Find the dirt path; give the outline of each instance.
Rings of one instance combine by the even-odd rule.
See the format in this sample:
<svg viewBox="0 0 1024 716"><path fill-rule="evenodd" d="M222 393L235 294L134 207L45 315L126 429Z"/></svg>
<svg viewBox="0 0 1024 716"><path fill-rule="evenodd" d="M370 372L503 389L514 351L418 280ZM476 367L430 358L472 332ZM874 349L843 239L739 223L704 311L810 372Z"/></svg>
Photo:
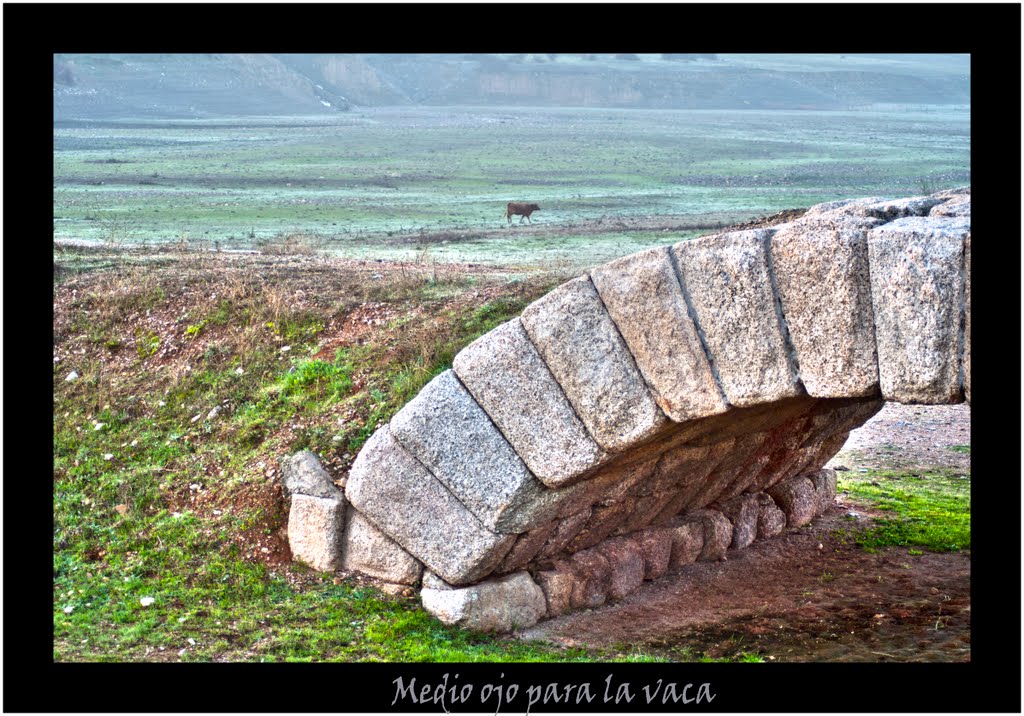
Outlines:
<svg viewBox="0 0 1024 716"><path fill-rule="evenodd" d="M727 562L699 563L647 585L615 604L546 621L527 631L522 638L547 640L568 646L585 645L630 649L677 659L703 654L719 658L754 652L771 661L970 661L970 557L969 553L926 553L909 560L906 549L892 548L871 554L838 535L851 529L845 513L854 506L841 495L832 510L813 524L730 554ZM970 456L949 450L948 446L970 444L970 412L967 406L888 406L854 434L831 465L853 469L864 467L947 467L969 471Z"/></svg>

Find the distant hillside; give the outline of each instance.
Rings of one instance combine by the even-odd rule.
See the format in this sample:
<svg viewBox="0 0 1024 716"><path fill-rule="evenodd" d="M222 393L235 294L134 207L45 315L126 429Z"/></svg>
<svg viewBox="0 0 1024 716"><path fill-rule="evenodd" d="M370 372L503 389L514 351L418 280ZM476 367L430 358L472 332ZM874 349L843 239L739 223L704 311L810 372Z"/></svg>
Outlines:
<svg viewBox="0 0 1024 716"><path fill-rule="evenodd" d="M308 115L348 109L350 104L331 90L317 87L315 82L290 68L272 55L190 55L59 55L54 57L54 116L56 120L70 119L159 118L181 118L247 115Z"/></svg>
<svg viewBox="0 0 1024 716"><path fill-rule="evenodd" d="M919 104L970 104L969 57L962 55L772 55L768 56L691 54L639 55L494 54L428 55L265 54L261 55L63 55L54 57L54 110L56 119L108 119L120 117L194 117L322 114L362 106L405 105L495 105L714 109L747 108L774 109L847 109L882 103Z"/></svg>

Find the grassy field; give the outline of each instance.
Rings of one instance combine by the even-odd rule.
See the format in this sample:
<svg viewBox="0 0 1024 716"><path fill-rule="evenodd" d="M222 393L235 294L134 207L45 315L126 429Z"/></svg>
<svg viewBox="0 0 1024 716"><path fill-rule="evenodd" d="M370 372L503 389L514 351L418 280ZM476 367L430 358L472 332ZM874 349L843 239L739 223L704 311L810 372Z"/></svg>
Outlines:
<svg viewBox="0 0 1024 716"><path fill-rule="evenodd" d="M553 260L587 265L680 237L663 227L687 223L702 228L844 197L912 194L969 183L969 114L961 109L939 108L910 112L674 111L490 108L388 108L317 118L131 122L57 126L54 131L54 237L125 245L140 242L188 243L221 248L247 248L294 234L316 249L347 257L406 260L427 245L440 260L509 265ZM504 205L514 200L539 202L541 231L505 225ZM617 220L664 217L655 227L616 225Z"/></svg>
<svg viewBox="0 0 1024 716"><path fill-rule="evenodd" d="M356 580L315 573L289 561L278 460L302 447L318 451L335 475L344 475L363 441L467 345L584 267L654 245L675 242L737 220L847 196L914 194L970 182L967 115L950 111L891 114L792 112L652 112L466 108L365 110L330 119L140 122L54 128L54 238L65 240L54 247L54 660L375 660L430 661L703 660L708 654L687 648L658 657L628 644L600 649L521 643L446 628L420 609L413 595L386 595ZM842 486L893 511L892 525L863 544L948 549L970 546L966 485L941 478L920 484L899 478L878 493L858 476ZM504 205L509 200L537 201L536 225L505 227ZM962 517L939 533L930 528L958 511ZM756 661L761 657L735 649L725 660ZM254 255L208 249L257 249Z"/></svg>

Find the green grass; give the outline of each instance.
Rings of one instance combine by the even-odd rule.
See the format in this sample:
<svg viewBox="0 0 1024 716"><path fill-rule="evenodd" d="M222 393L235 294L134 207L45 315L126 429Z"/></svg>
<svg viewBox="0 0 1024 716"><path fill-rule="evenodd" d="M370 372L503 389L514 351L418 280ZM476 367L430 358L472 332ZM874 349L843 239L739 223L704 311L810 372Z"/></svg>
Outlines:
<svg viewBox="0 0 1024 716"><path fill-rule="evenodd" d="M971 455L971 445L954 445L952 446L948 446L947 449L962 454Z"/></svg>
<svg viewBox="0 0 1024 716"><path fill-rule="evenodd" d="M853 498L892 515L873 520L872 526L864 530L852 533L856 543L871 551L890 546L919 547L934 551L945 552L969 549L971 544L970 523L970 475L961 475L949 470L933 470L910 474L886 470L855 474L842 473L838 489Z"/></svg>

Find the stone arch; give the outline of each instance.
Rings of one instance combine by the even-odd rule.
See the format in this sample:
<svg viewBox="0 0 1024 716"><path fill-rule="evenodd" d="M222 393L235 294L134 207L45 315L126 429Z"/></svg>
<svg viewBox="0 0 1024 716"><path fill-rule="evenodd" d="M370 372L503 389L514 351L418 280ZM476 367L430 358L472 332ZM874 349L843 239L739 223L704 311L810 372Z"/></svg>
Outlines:
<svg viewBox="0 0 1024 716"><path fill-rule="evenodd" d="M449 621L465 621L465 600L453 608L457 588L487 580L507 591L522 582L539 617L621 595L625 586L690 559L707 558L809 519L834 497L835 480L820 469L884 402L953 403L970 400L970 188L899 200L873 198L820 204L789 224L717 234L627 256L565 283L457 354L452 368L433 380L366 443L352 467L344 493L349 505L343 557L345 567L388 578L386 565L401 562L408 583L419 578L410 563L423 563L424 602ZM688 539L692 527L703 535L700 544Z"/></svg>

